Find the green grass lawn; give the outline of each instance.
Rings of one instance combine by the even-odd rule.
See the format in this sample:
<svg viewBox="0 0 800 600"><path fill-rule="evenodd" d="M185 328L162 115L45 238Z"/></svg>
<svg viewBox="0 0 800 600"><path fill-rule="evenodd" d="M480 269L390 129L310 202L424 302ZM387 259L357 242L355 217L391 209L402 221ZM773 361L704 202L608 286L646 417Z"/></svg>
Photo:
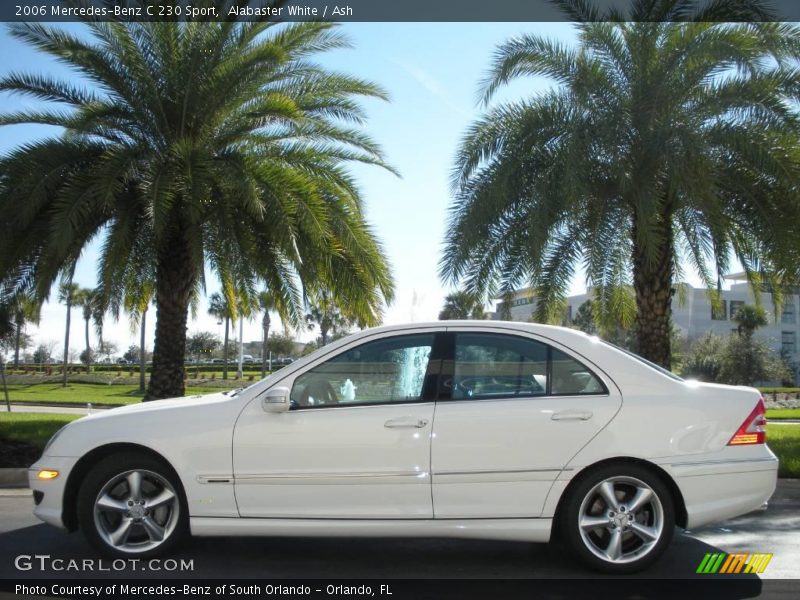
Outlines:
<svg viewBox="0 0 800 600"><path fill-rule="evenodd" d="M70 383L65 387L55 383L46 383L29 385L13 384L8 386L11 401L17 401L51 403L76 403L82 405L88 403L99 406L106 405L122 405L140 402L143 396L136 385L114 384L116 385ZM227 387L186 386L186 395L204 394L225 391ZM249 383L231 382L230 388L240 387ZM4 399L0 391L0 401Z"/></svg>
<svg viewBox="0 0 800 600"><path fill-rule="evenodd" d="M767 419L772 420L797 419L800 419L800 408L782 408L778 409L768 409L766 412Z"/></svg>
<svg viewBox="0 0 800 600"><path fill-rule="evenodd" d="M39 413L16 413L0 412L0 438L26 442L36 446L41 449L55 432L67 423L77 419L81 415L70 415Z"/></svg>
<svg viewBox="0 0 800 600"><path fill-rule="evenodd" d="M770 448L780 459L779 476L783 477L800 478L800 424L791 424L783 425L778 424L774 425L768 425L767 432L767 442Z"/></svg>

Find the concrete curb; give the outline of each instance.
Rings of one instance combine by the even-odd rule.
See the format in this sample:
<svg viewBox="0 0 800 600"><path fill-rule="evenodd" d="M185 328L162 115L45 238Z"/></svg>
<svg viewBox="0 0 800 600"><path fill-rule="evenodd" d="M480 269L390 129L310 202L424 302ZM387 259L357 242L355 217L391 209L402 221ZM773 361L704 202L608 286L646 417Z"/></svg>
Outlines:
<svg viewBox="0 0 800 600"><path fill-rule="evenodd" d="M26 468L0 468L0 489L7 488L28 488L28 477Z"/></svg>

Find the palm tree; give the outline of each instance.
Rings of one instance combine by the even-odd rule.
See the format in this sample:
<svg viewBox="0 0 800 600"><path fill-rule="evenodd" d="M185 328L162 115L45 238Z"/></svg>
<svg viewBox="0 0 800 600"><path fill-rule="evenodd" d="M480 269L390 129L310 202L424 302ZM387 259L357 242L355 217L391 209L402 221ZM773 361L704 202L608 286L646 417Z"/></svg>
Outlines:
<svg viewBox="0 0 800 600"><path fill-rule="evenodd" d="M224 361L223 370L223 380L228 378L229 335L229 327L231 319L236 317L230 310L229 305L225 297L217 293L213 293L209 299L209 304L208 313L216 318L220 322L224 322L223 360Z"/></svg>
<svg viewBox="0 0 800 600"><path fill-rule="evenodd" d="M731 21L763 21L759 1L707 4L714 14L698 13L698 4L687 0L637 0L632 4L637 22L623 22L618 14L602 15L581 0L560 1L576 24L580 41L576 48L533 35L524 35L500 45L482 91L487 104L501 86L522 76L546 76L559 84L548 92L492 108L468 130L460 146L453 178L454 198L441 270L444 280L465 283L469 292L497 296L529 283L537 292L537 321L556 320L578 265L584 270L601 318L629 306L634 309L638 351L652 361L669 368L672 282L683 275L679 259L685 259L712 291L735 255L753 284L769 283L777 290L781 280L794 279L800 266L798 182L800 178L800 121L796 107L800 28L784 22L678 22L687 19L725 20L727 5L739 11ZM633 288L634 302L626 300Z"/></svg>
<svg viewBox="0 0 800 600"><path fill-rule="evenodd" d="M91 305L89 308L91 317L98 340L98 353L103 353L105 349L103 334L105 314L108 307L108 299L102 289L91 290ZM84 311L84 319L86 313Z"/></svg>
<svg viewBox="0 0 800 600"><path fill-rule="evenodd" d="M352 161L386 167L379 148L363 131L365 117L357 99L386 95L370 82L324 69L311 60L315 54L348 45L331 23L218 22L214 23L108 23L87 21L89 36L80 36L39 23L10 24L10 34L72 67L92 88L48 76L15 73L0 80L0 91L18 92L58 104L51 110L28 110L0 116L0 124L42 123L60 126L64 133L16 148L0 159L0 211L7 216L0 225L0 281L9 292L31 289L43 297L53 281L73 267L86 244L99 232L105 234L99 262L99 287L104 298L121 297L129 264L152 272L155 284L156 332L148 396L155 398L183 395L187 316L193 296L204 284L204 265L219 277L223 289L245 289L256 281L269 287L297 323L302 313L301 290L326 289L369 322L393 296L392 278L382 250L365 221L361 198L347 167Z"/></svg>
<svg viewBox="0 0 800 600"><path fill-rule="evenodd" d="M737 332L739 336L743 336L748 338L752 337L756 329L768 324L767 314L763 308L755 305L744 304L739 307L733 316L733 320L737 323Z"/></svg>
<svg viewBox="0 0 800 600"><path fill-rule="evenodd" d="M445 304L438 317L441 320L474 319L485 319L485 314L483 304L479 297L465 291L458 291L447 295L445 299Z"/></svg>
<svg viewBox="0 0 800 600"><path fill-rule="evenodd" d="M63 359L62 386L66 388L67 382L67 376L69 361L69 340L71 321L71 310L73 305L81 301L82 289L79 285L69 281L65 281L59 286L58 301L66 304L66 318L65 335Z"/></svg>
<svg viewBox="0 0 800 600"><path fill-rule="evenodd" d="M268 356L268 346L271 323L270 312L276 310L279 314L281 319L285 321L287 317L274 294L269 290L263 290L257 294L257 300L258 308L263 312L262 321L262 349L261 353L262 357L261 372L262 377L266 376Z"/></svg>
<svg viewBox="0 0 800 600"><path fill-rule="evenodd" d="M124 299L124 307L130 318L130 324L132 333L138 328L140 336L139 355L139 392L145 392L146 386L146 316L154 294L154 283L145 273L143 278L141 272L129 274L138 281L138 285L128 285L124 287L127 293ZM111 310L118 315L118 306Z"/></svg>
<svg viewBox="0 0 800 600"><path fill-rule="evenodd" d="M326 290L323 290L310 300L308 312L305 317L310 330L318 325L320 333L320 346L324 346L328 343L328 339L331 334L336 334L347 331L356 321L353 315L343 310Z"/></svg>
<svg viewBox="0 0 800 600"><path fill-rule="evenodd" d="M14 341L17 336L17 325L15 315L17 307L11 302L0 304L0 351L5 351ZM4 356L0 353L0 383L3 389L7 412L12 412L11 403L5 373L6 361Z"/></svg>
<svg viewBox="0 0 800 600"><path fill-rule="evenodd" d="M25 324L29 322L39 324L41 309L41 304L27 295L18 295L13 298L7 306L13 321L13 327L10 331L13 333L14 341L14 367L19 368L19 354L25 332Z"/></svg>
<svg viewBox="0 0 800 600"><path fill-rule="evenodd" d="M90 343L90 323L96 310L96 297L93 290L85 288L78 288L72 298L73 305L82 309L82 315L85 322L85 352L87 372L91 369L92 359L92 351Z"/></svg>

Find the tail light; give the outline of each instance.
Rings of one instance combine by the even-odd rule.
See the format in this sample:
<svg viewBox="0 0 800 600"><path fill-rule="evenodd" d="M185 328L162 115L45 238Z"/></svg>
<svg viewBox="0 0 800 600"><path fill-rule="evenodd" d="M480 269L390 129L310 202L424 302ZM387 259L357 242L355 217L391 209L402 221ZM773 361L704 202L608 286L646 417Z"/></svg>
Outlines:
<svg viewBox="0 0 800 600"><path fill-rule="evenodd" d="M764 402L762 397L754 409L744 421L728 443L728 445L740 445L763 444L766 440L766 426L767 420L765 414L766 411Z"/></svg>

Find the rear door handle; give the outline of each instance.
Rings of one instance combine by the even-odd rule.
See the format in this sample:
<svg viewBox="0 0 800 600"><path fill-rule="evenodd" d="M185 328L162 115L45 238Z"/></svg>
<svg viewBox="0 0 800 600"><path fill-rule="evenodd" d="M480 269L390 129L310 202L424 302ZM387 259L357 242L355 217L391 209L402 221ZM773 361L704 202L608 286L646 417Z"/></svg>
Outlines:
<svg viewBox="0 0 800 600"><path fill-rule="evenodd" d="M593 416L593 413L588 411L582 411L569 410L555 413L551 416L551 420L559 420L563 421L570 420L576 420L585 421L589 419Z"/></svg>
<svg viewBox="0 0 800 600"><path fill-rule="evenodd" d="M400 417L402 418L390 419L384 423L384 428L423 428L428 424L428 420L414 417Z"/></svg>

